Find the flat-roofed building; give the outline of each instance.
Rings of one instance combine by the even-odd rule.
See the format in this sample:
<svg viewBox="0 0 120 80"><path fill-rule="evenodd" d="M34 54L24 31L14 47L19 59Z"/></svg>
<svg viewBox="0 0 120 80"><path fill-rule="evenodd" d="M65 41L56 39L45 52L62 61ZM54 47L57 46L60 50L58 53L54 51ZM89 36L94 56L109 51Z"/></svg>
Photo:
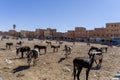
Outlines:
<svg viewBox="0 0 120 80"><path fill-rule="evenodd" d="M60 40L64 38L63 37L64 33L60 32L55 32L57 33L53 34L54 39Z"/></svg>
<svg viewBox="0 0 120 80"><path fill-rule="evenodd" d="M93 32L93 33L92 37L95 38L106 38L106 34L105 36L106 29L104 28L95 28Z"/></svg>
<svg viewBox="0 0 120 80"><path fill-rule="evenodd" d="M44 36L44 33L45 29L36 29L35 32L35 36L41 38L45 37Z"/></svg>
<svg viewBox="0 0 120 80"><path fill-rule="evenodd" d="M21 30L20 33L23 37L28 37L29 35L29 31L25 30Z"/></svg>
<svg viewBox="0 0 120 80"><path fill-rule="evenodd" d="M73 30L68 30L67 34L67 38L71 40L74 40L75 38L75 31Z"/></svg>
<svg viewBox="0 0 120 80"><path fill-rule="evenodd" d="M87 32L86 28L82 27L75 27L75 39L77 40L86 39L87 37Z"/></svg>
<svg viewBox="0 0 120 80"><path fill-rule="evenodd" d="M83 39L87 37L87 33L86 28L82 27L75 27L75 37L76 39L80 38L84 38Z"/></svg>
<svg viewBox="0 0 120 80"><path fill-rule="evenodd" d="M47 28L44 32L44 37L47 38L53 38L53 35L56 34L56 29Z"/></svg>
<svg viewBox="0 0 120 80"><path fill-rule="evenodd" d="M13 36L18 36L19 34L17 31L13 30L9 30L8 33L8 35Z"/></svg>
<svg viewBox="0 0 120 80"><path fill-rule="evenodd" d="M106 23L106 37L107 39L116 38L120 38L120 22L115 22L117 23Z"/></svg>

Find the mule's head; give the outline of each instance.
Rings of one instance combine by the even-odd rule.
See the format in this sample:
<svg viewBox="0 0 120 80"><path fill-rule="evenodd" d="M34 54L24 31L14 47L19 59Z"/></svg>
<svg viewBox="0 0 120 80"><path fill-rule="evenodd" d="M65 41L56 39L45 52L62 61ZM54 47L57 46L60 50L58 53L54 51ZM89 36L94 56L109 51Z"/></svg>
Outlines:
<svg viewBox="0 0 120 80"><path fill-rule="evenodd" d="M94 60L95 52L94 54L90 54L89 57Z"/></svg>

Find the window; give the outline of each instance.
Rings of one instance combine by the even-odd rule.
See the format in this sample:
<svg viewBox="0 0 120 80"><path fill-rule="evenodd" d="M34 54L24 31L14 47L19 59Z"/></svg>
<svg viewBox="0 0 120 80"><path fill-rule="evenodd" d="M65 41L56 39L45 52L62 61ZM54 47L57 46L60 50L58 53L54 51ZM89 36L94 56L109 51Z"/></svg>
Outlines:
<svg viewBox="0 0 120 80"><path fill-rule="evenodd" d="M98 37L101 35L97 34Z"/></svg>
<svg viewBox="0 0 120 80"><path fill-rule="evenodd" d="M113 36L111 33L111 38Z"/></svg>

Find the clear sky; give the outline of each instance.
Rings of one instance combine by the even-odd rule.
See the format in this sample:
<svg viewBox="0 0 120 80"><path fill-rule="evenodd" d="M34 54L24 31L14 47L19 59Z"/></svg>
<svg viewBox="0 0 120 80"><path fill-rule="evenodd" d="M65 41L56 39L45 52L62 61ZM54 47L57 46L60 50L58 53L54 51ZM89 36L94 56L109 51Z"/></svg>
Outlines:
<svg viewBox="0 0 120 80"><path fill-rule="evenodd" d="M0 31L7 31L11 29L13 29L13 24L16 24L16 31L25 30L35 31L36 28L46 29L48 27L57 29L58 32L65 32L68 30L74 30L77 26L81 27L85 27L87 30L92 29L93 29L96 27L105 27L105 23L114 22L120 22L120 0L0 0Z"/></svg>

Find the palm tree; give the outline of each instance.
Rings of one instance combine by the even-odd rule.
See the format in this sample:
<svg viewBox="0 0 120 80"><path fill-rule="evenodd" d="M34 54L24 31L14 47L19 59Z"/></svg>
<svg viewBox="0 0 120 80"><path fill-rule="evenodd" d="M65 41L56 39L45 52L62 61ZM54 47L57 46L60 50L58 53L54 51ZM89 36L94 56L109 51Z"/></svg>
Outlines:
<svg viewBox="0 0 120 80"><path fill-rule="evenodd" d="M15 31L16 27L16 26L17 25L13 24L13 28Z"/></svg>
<svg viewBox="0 0 120 80"><path fill-rule="evenodd" d="M13 29L15 30L16 29L16 25L14 23L13 25ZM15 32L14 35L15 37Z"/></svg>

